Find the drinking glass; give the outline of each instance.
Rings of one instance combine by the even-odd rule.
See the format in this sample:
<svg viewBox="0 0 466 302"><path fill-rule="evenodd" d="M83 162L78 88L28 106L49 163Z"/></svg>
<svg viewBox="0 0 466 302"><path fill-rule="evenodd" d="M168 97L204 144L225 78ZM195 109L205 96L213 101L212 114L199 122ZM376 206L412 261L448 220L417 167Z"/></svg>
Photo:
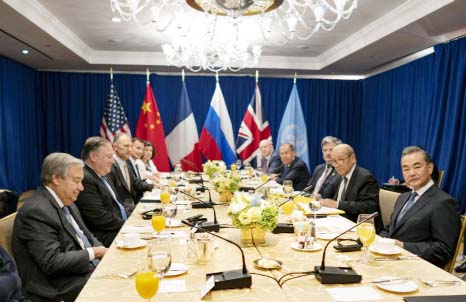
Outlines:
<svg viewBox="0 0 466 302"><path fill-rule="evenodd" d="M239 171L241 168L242 164L242 160L241 159L237 159L236 162L236 167Z"/></svg>
<svg viewBox="0 0 466 302"><path fill-rule="evenodd" d="M375 231L374 222L374 218L371 218L363 223L357 227L357 233L361 242L363 243L364 248L364 252L362 257L361 258L360 262L364 264L368 264L368 246L374 241L376 233ZM364 220L372 214L360 214L358 217L357 223L358 223Z"/></svg>
<svg viewBox="0 0 466 302"><path fill-rule="evenodd" d="M282 210L285 215L288 216L288 221L289 219L294 210L294 202L292 201L288 201L282 205Z"/></svg>
<svg viewBox="0 0 466 302"><path fill-rule="evenodd" d="M166 221L166 217L162 214L164 213L156 213L154 212L151 220L153 229L157 232L158 236L159 239L160 237L160 233L165 229Z"/></svg>
<svg viewBox="0 0 466 302"><path fill-rule="evenodd" d="M309 205L311 211L314 215L314 222L316 226L317 220L316 221L317 216L317 212L322 208L321 201L321 195L317 193L311 195L311 201Z"/></svg>
<svg viewBox="0 0 466 302"><path fill-rule="evenodd" d="M165 217L170 218L168 221L168 226L170 229L171 225L171 219L175 217L177 213L177 208L176 204L172 203L168 203L164 208L164 211Z"/></svg>
<svg viewBox="0 0 466 302"><path fill-rule="evenodd" d="M263 173L261 177L262 184L263 183L264 183L268 181L269 177L270 176L266 173Z"/></svg>
<svg viewBox="0 0 466 302"><path fill-rule="evenodd" d="M159 278L151 271L145 269L138 272L135 277L135 281L136 289L140 297L144 299L149 302L151 298L155 296L158 290L159 286Z"/></svg>
<svg viewBox="0 0 466 302"><path fill-rule="evenodd" d="M153 242L148 251L148 256L147 261L148 267L151 271L157 275L159 279L162 279L169 270L170 270L172 258L171 255L169 240L165 239L166 240L160 240Z"/></svg>
<svg viewBox="0 0 466 302"><path fill-rule="evenodd" d="M161 190L160 197L160 201L161 199L162 204L166 204L170 203L171 198L171 194L170 193L168 187L164 186Z"/></svg>
<svg viewBox="0 0 466 302"><path fill-rule="evenodd" d="M292 180L284 180L283 183L283 190L286 195L286 197L290 197L289 196L293 191L293 184Z"/></svg>
<svg viewBox="0 0 466 302"><path fill-rule="evenodd" d="M230 170L233 172L237 170L237 164L234 163L230 165Z"/></svg>

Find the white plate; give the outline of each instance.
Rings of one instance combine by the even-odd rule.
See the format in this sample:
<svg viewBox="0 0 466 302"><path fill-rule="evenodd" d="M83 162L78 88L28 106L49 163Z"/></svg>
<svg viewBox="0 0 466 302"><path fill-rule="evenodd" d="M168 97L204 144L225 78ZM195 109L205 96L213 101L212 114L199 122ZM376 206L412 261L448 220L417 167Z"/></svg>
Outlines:
<svg viewBox="0 0 466 302"><path fill-rule="evenodd" d="M330 240L334 238L340 234L338 233L333 233L327 232L321 233L317 232L316 235L317 238L319 239L326 240Z"/></svg>
<svg viewBox="0 0 466 302"><path fill-rule="evenodd" d="M131 245L127 245L123 240L118 241L116 245L117 245L118 248L125 249L134 249L143 247L147 245L147 241L140 239L139 243Z"/></svg>
<svg viewBox="0 0 466 302"><path fill-rule="evenodd" d="M183 274L187 273L189 269L188 266L182 263L172 263L170 267L170 269L165 275L165 277L182 275Z"/></svg>
<svg viewBox="0 0 466 302"><path fill-rule="evenodd" d="M309 248L303 249L298 246L298 242L294 242L293 244L292 242L291 248L295 250L308 252L317 251L321 249L322 247L322 245L318 243L314 242L314 243L312 247L313 248Z"/></svg>
<svg viewBox="0 0 466 302"><path fill-rule="evenodd" d="M166 227L180 227L184 225L182 224L181 220L174 219L168 218L166 218Z"/></svg>
<svg viewBox="0 0 466 302"><path fill-rule="evenodd" d="M392 292L401 293L408 293L416 291L418 288L417 284L413 281L407 280L403 280L397 281L395 280L395 281L383 283L376 283L376 286L384 290ZM385 280L392 279L396 279L396 277L390 276L384 276L373 280L376 281L380 281Z"/></svg>
<svg viewBox="0 0 466 302"><path fill-rule="evenodd" d="M384 250L379 247L376 245L371 245L370 247L369 245L369 250L372 252L383 255L394 255L401 254L402 250L400 247L396 246L395 247L393 250Z"/></svg>

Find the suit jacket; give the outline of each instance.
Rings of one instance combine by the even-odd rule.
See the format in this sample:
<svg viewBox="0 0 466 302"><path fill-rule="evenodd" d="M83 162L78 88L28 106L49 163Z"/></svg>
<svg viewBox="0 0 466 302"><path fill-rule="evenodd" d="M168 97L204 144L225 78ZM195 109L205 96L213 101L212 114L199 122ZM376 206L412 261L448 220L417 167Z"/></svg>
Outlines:
<svg viewBox="0 0 466 302"><path fill-rule="evenodd" d="M93 169L86 165L84 169L84 177L83 182L84 190L79 195L75 204L78 206L84 221L93 234L108 248L125 222L121 215L120 209L113 199L111 194L100 178ZM119 197L115 188L113 187L115 194ZM108 181L111 187L113 184L109 181Z"/></svg>
<svg viewBox="0 0 466 302"><path fill-rule="evenodd" d="M125 205L131 211L139 200L142 195L145 191L149 191L153 189L155 185L150 184L143 180L137 178L135 174L133 173L131 168L128 167L129 176L130 176L131 187L129 189L122 172L117 163L112 166L111 172L107 175L112 181L116 189L121 200Z"/></svg>
<svg viewBox="0 0 466 302"><path fill-rule="evenodd" d="M278 173L282 164L280 156L278 154L272 153L272 155L268 163L268 173Z"/></svg>
<svg viewBox="0 0 466 302"><path fill-rule="evenodd" d="M284 180L292 180L293 184L294 190L303 190L306 186L309 181L310 177L306 164L299 157L295 157L295 158L291 163L288 168L282 163L278 172L280 175L276 182L282 184Z"/></svg>
<svg viewBox="0 0 466 302"><path fill-rule="evenodd" d="M456 246L461 226L460 215L458 211L458 205L452 197L443 191L432 185L413 205L405 214L397 224L396 222L398 215L410 196L411 192L404 193L399 196L395 205L389 224L380 235L403 241L405 249L440 267L444 266L453 256Z"/></svg>
<svg viewBox="0 0 466 302"><path fill-rule="evenodd" d="M343 195L339 204L338 208L345 211L344 217L356 222L359 214L369 214L376 211L380 213L379 200L379 189L377 181L369 171L357 165L347 185L346 191ZM375 225L377 233L381 231L383 227L381 216L381 214L375 218ZM339 184L334 199L337 199ZM340 181L341 184L342 179Z"/></svg>
<svg viewBox="0 0 466 302"><path fill-rule="evenodd" d="M23 287L27 296L34 297L33 301L44 301L56 300L73 301L86 282L95 267L90 261L88 251L81 248L73 227L68 221L55 199L45 187L40 186L25 202L23 207L19 210L14 223L12 245L18 268L19 273L23 282ZM103 245L95 238L82 221L79 211L75 205L70 205L70 212L80 228L94 247Z"/></svg>
<svg viewBox="0 0 466 302"><path fill-rule="evenodd" d="M332 166L332 170L323 183L318 193L320 194L322 198L333 198L338 192L339 186L341 179L341 177ZM312 186L313 190L316 186L319 179L322 175L325 170L326 163L325 164L317 165L307 186Z"/></svg>

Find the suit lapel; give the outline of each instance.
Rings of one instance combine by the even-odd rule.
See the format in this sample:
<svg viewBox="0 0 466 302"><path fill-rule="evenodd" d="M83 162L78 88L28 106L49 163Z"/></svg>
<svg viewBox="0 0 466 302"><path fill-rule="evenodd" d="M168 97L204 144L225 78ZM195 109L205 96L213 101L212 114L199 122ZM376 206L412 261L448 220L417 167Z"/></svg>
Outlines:
<svg viewBox="0 0 466 302"><path fill-rule="evenodd" d="M66 217L63 211L59 206L56 200L55 199L45 187L41 187L42 192L44 195L49 201L55 209L62 225L64 230L65 230L78 246L80 246L80 244L76 236L74 228L72 226Z"/></svg>
<svg viewBox="0 0 466 302"><path fill-rule="evenodd" d="M348 200L348 197L351 192L355 186L354 187L354 183L357 181L358 169L358 168L357 165L347 185L346 190L342 195L342 199L340 200ZM343 182L343 178L342 176L342 180Z"/></svg>
<svg viewBox="0 0 466 302"><path fill-rule="evenodd" d="M435 185L432 185L414 204L404 215L398 223L396 223L397 218L399 214L409 198L410 194L407 194L407 195L402 204L399 208L396 209L396 216L394 216L394 220L393 223L395 224L393 233L397 231L404 223L410 219L410 217L427 205L431 196L435 191Z"/></svg>

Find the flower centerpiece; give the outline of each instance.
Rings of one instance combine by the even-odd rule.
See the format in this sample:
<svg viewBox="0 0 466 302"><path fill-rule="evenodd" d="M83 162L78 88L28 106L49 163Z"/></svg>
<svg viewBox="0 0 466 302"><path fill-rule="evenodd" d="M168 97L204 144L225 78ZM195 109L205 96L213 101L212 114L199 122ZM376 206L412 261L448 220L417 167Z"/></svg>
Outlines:
<svg viewBox="0 0 466 302"><path fill-rule="evenodd" d="M241 239L242 243L247 244L255 243L256 244L261 244L265 243L265 232L273 230L277 224L278 210L276 206L271 204L267 201L262 199L260 196L253 194L236 194L232 199L227 213L231 218L234 226L241 229Z"/></svg>
<svg viewBox="0 0 466 302"><path fill-rule="evenodd" d="M231 199L234 192L239 190L241 185L241 181L240 176L236 173L230 173L226 172L224 173L216 174L213 179L214 187L216 191L220 193L220 202L229 202Z"/></svg>
<svg viewBox="0 0 466 302"><path fill-rule="evenodd" d="M214 179L213 178L215 174L224 173L226 170L226 163L220 160L209 160L203 164L203 168L204 172L208 175L210 179Z"/></svg>

